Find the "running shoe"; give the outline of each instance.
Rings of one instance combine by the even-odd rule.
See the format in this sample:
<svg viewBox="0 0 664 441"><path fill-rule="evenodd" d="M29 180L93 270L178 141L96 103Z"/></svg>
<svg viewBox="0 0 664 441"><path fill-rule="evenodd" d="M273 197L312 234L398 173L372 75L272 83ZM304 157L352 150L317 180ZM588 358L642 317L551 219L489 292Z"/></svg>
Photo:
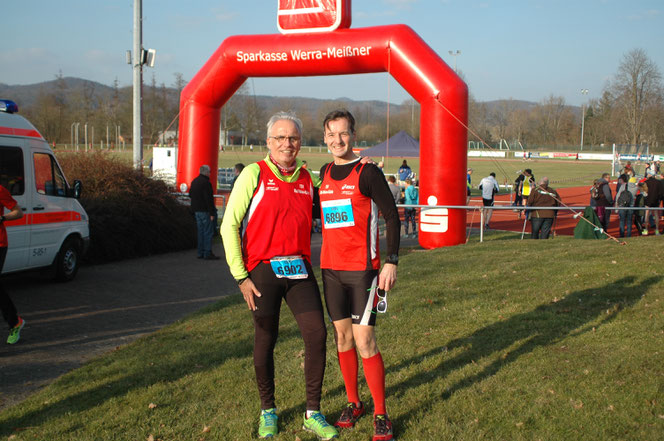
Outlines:
<svg viewBox="0 0 664 441"><path fill-rule="evenodd" d="M336 428L350 428L354 427L359 418L365 414L365 407L361 401L359 407L354 404L356 403L348 402L346 408L342 412L339 418L335 424Z"/></svg>
<svg viewBox="0 0 664 441"><path fill-rule="evenodd" d="M8 335L7 342L9 344L14 344L18 342L20 338L20 333L25 324L25 321L20 317L18 317L18 323L12 328L10 330L9 337Z"/></svg>
<svg viewBox="0 0 664 441"><path fill-rule="evenodd" d="M648 230L647 229L643 229L642 231L642 235L645 236L649 235L648 234Z"/></svg>
<svg viewBox="0 0 664 441"><path fill-rule="evenodd" d="M385 414L380 414L374 416L374 432L373 441L386 441L393 440L392 424L387 415Z"/></svg>
<svg viewBox="0 0 664 441"><path fill-rule="evenodd" d="M261 413L259 423L259 427L258 432L259 438L270 438L276 436L278 432L278 417L276 413L276 408L270 408L272 409L262 410Z"/></svg>
<svg viewBox="0 0 664 441"><path fill-rule="evenodd" d="M303 429L316 435L320 440L324 441L338 438L338 432L335 427L329 424L322 413L318 411L312 413L308 419L305 412L304 417Z"/></svg>

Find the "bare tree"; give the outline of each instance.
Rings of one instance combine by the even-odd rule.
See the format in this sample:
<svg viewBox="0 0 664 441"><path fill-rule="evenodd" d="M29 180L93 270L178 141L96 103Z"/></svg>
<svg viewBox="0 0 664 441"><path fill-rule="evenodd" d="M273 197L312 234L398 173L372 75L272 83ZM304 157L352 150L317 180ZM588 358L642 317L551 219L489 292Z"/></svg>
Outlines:
<svg viewBox="0 0 664 441"><path fill-rule="evenodd" d="M657 66L647 55L643 49L634 49L624 55L610 89L624 113L625 129L625 138L633 145L641 144L643 132L648 116L648 109L654 107L662 94L661 74Z"/></svg>

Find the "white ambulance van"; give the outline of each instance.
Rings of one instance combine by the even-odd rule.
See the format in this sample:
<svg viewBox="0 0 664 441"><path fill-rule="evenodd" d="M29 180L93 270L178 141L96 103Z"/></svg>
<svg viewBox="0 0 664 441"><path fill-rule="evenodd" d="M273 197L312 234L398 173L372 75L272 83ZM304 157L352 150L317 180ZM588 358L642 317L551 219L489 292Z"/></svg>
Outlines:
<svg viewBox="0 0 664 441"><path fill-rule="evenodd" d="M75 277L81 260L89 245L89 223L87 214L79 202L81 183L77 181L69 185L49 145L33 125L17 113L19 108L14 102L0 99L0 184L8 190L22 209L24 215L21 219L5 222L8 238L8 250L2 274L52 266L57 280L68 281Z"/></svg>

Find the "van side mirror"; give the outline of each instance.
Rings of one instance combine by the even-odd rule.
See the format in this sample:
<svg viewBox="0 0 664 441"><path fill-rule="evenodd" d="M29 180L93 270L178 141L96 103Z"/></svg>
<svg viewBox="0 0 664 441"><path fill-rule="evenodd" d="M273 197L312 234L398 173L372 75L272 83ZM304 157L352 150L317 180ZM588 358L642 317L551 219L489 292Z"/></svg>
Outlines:
<svg viewBox="0 0 664 441"><path fill-rule="evenodd" d="M82 184L80 180L74 180L72 189L71 190L71 194L75 199L79 199L81 195L82 189Z"/></svg>

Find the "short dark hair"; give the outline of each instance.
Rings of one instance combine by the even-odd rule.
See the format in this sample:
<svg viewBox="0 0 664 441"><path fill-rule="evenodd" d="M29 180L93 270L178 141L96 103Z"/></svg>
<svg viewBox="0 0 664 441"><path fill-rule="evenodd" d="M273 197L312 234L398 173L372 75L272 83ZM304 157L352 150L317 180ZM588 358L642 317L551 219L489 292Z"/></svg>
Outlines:
<svg viewBox="0 0 664 441"><path fill-rule="evenodd" d="M355 119L351 113L346 109L338 109L332 111L327 114L323 122L323 126L324 130L328 128L328 122L339 119L347 119L351 133L355 133Z"/></svg>
<svg viewBox="0 0 664 441"><path fill-rule="evenodd" d="M242 172L245 166L243 163L236 163L234 167L238 172L238 173Z"/></svg>
<svg viewBox="0 0 664 441"><path fill-rule="evenodd" d="M490 175L491 176L495 178L496 176L495 172L491 172Z"/></svg>
<svg viewBox="0 0 664 441"><path fill-rule="evenodd" d="M532 170L530 169L525 169L524 171L527 173L532 175Z"/></svg>

